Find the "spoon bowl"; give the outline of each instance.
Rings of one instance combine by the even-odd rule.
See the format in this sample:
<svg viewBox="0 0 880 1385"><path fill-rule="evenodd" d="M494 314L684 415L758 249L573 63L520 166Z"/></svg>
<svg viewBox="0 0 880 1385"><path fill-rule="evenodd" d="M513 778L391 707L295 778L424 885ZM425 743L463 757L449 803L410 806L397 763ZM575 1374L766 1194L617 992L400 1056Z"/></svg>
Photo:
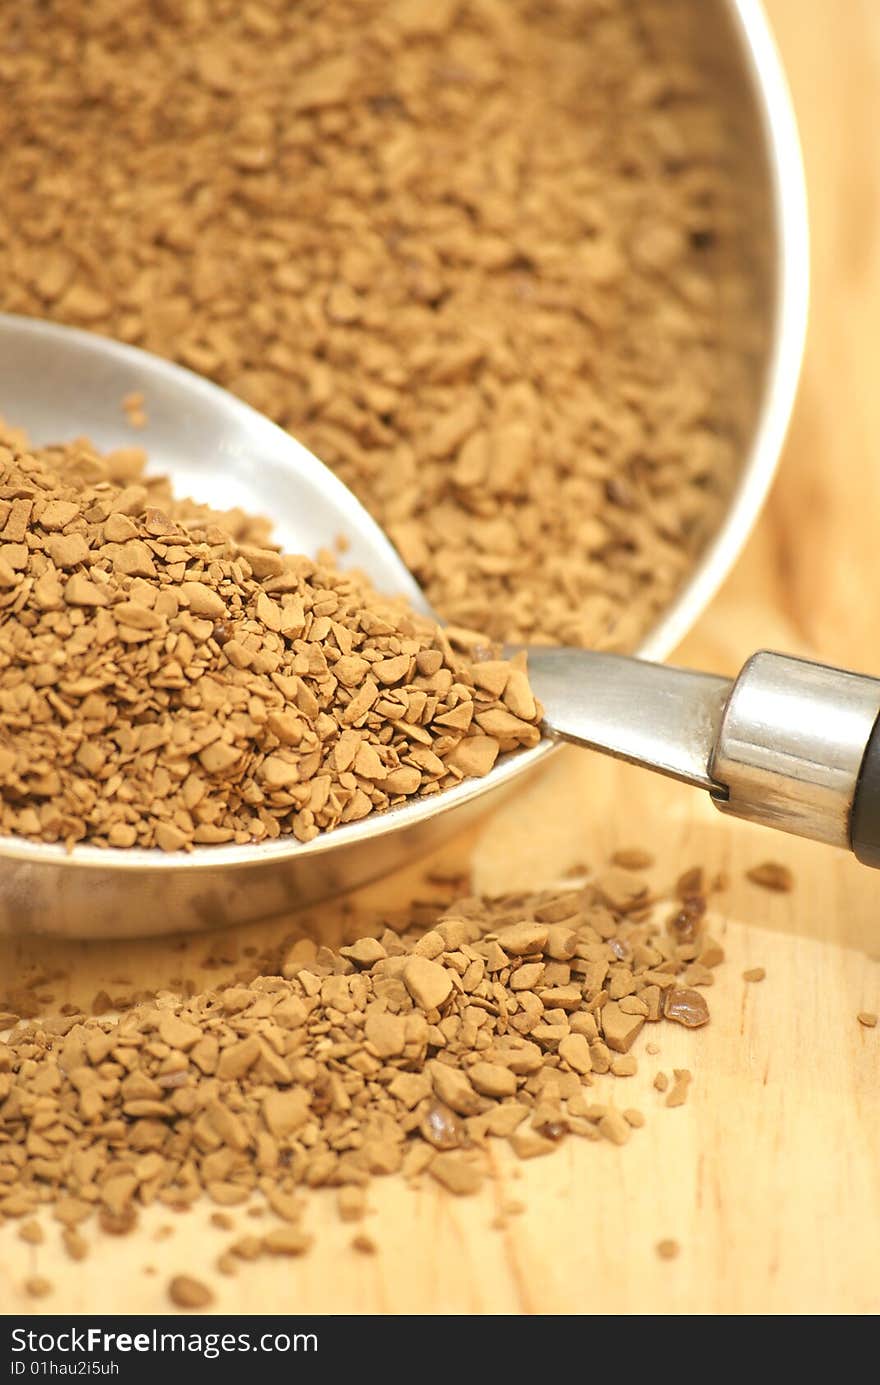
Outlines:
<svg viewBox="0 0 880 1385"><path fill-rule="evenodd" d="M86 332L38 320L0 314L0 414L39 446L83 434L102 450L143 445L149 455L148 472L172 476L175 490L219 509L236 506L273 519L275 537L287 551L311 554L345 540L344 566L363 569L379 591L405 595L416 609L432 614L423 593L384 534L349 490L299 442L234 396L189 371L131 347ZM141 849L119 850L80 844L71 849L9 836L0 837L0 933L125 937L205 929L278 914L367 882L434 848L468 824L483 808L483 800L547 757L554 745L547 738L530 751L504 757L487 778L466 780L450 790L338 828L304 845L291 836L253 845L198 846L190 854ZM128 394L144 395L147 425L133 430L121 403Z"/></svg>

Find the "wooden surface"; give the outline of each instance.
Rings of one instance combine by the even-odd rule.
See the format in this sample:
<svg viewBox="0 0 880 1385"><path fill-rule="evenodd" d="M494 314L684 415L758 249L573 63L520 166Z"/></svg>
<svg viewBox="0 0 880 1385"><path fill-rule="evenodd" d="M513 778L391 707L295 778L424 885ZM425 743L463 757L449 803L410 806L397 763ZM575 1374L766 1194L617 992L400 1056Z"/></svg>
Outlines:
<svg viewBox="0 0 880 1385"><path fill-rule="evenodd" d="M368 1228L380 1247L377 1257L359 1256L348 1248L352 1228L338 1224L329 1197L316 1196L308 1218L319 1244L306 1261L252 1266L233 1281L214 1276L220 1309L230 1311L584 1313L862 1313L880 1309L880 1032L857 1024L857 1010L880 1010L880 879L836 853L723 820L699 794L572 751L555 762L544 779L499 812L479 837L443 852L442 867L465 870L470 852L476 888L493 891L548 882L579 862L598 864L619 844L648 844L664 862L665 879L697 860L730 873L716 924L729 956L710 995L712 1024L698 1033L662 1031L659 1056L641 1055L625 1103L642 1107L648 1122L625 1149L571 1141L554 1157L502 1168L502 1181L478 1199L455 1200L428 1187L413 1193L391 1179L373 1183ZM682 651L684 660L727 672L761 644L808 652L877 672L880 574L880 403L876 359L880 328L880 165L872 135L880 118L880 6L873 0L772 0L768 7L786 60L801 123L812 203L814 290L811 335L802 393L778 484L745 558ZM43 1247L26 1247L7 1228L0 1232L0 1304L7 1311L165 1311L167 1275L211 1264L223 1240L204 1207L183 1217L148 1216L135 1237L102 1240L84 1265L72 1266L57 1249L56 1232ZM85 999L115 979L150 986L189 972L210 946L203 938L179 951L153 945L39 950L40 961L70 971L69 995ZM360 894L357 909L380 913L426 894L422 867ZM791 864L798 880L793 894L774 897L743 880L744 868L769 857ZM686 1107L668 1111L650 1085L655 1071L686 1065L696 1076ZM500 1233L488 1225L503 1194L524 1200L528 1209ZM27 1273L47 1275L57 1292L37 1306L20 1291ZM37 954L8 946L0 951L0 971L25 967ZM290 922L246 931L241 948L290 929ZM654 1245L669 1236L681 1243L677 1260L660 1261ZM764 965L766 981L747 986L742 971ZM335 905L321 914L331 932L341 916Z"/></svg>

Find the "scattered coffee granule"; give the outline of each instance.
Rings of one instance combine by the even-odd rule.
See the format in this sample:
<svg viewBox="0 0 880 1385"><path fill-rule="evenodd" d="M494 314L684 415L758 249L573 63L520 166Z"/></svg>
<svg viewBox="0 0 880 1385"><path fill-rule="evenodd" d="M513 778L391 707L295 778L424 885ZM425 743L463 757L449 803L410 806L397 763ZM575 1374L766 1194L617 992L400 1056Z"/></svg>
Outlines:
<svg viewBox="0 0 880 1385"><path fill-rule="evenodd" d="M356 1184L348 1184L339 1188L337 1195L337 1208L340 1219L344 1221L358 1221L364 1217L366 1210L366 1197L365 1190Z"/></svg>
<svg viewBox="0 0 880 1385"><path fill-rule="evenodd" d="M33 1220L28 1220L20 1225L18 1229L18 1235L21 1240L32 1245L40 1245L45 1240L43 1230L39 1223Z"/></svg>
<svg viewBox="0 0 880 1385"><path fill-rule="evenodd" d="M667 1091L669 1084L669 1080L667 1074L662 1071L658 1071L655 1075L653 1082L653 1086L658 1092L662 1093Z"/></svg>
<svg viewBox="0 0 880 1385"><path fill-rule="evenodd" d="M313 1237L296 1226L282 1226L270 1232L261 1239L259 1244L262 1251L271 1255L280 1256L299 1256L304 1254L310 1249L313 1242Z"/></svg>
<svg viewBox="0 0 880 1385"><path fill-rule="evenodd" d="M705 895L705 873L702 866L696 866L688 869L679 876L675 886L675 894L680 900L685 901L694 897L701 897Z"/></svg>
<svg viewBox="0 0 880 1385"><path fill-rule="evenodd" d="M0 532L0 831L50 841L177 850L203 844L268 840L289 832L305 843L324 830L487 772L501 753L538 743L541 711L529 689L523 658L474 663L454 649L455 634L414 613L399 599L379 597L362 576L344 573L249 542L254 526L243 516L219 515L172 497L165 482L144 481L130 464L121 485L114 453L102 458L83 442L28 453L0 435ZM92 1003L96 1015L118 1006L103 990Z"/></svg>
<svg viewBox="0 0 880 1385"><path fill-rule="evenodd" d="M481 1161L477 1163L461 1151L451 1150L436 1154L428 1165L428 1172L450 1192L459 1196L471 1194L479 1191L484 1179L485 1170ZM518 1132L514 1132L510 1137L511 1143L520 1157L528 1157L532 1150L517 1147ZM543 1138L534 1131L523 1132L535 1140Z"/></svg>
<svg viewBox="0 0 880 1385"><path fill-rule="evenodd" d="M858 1022L865 1027L872 1028L877 1026L878 1022L878 1015L874 1012L862 1011L857 1014Z"/></svg>
<svg viewBox="0 0 880 1385"><path fill-rule="evenodd" d="M689 1087L692 1081L692 1075L688 1069L673 1069L674 1083L666 1098L665 1103L667 1107L679 1107L686 1103Z"/></svg>
<svg viewBox="0 0 880 1385"><path fill-rule="evenodd" d="M609 1109L598 1121L598 1128L601 1134L609 1141L617 1145L622 1145L628 1142L633 1128L621 1113L613 1109Z"/></svg>
<svg viewBox="0 0 880 1385"><path fill-rule="evenodd" d="M737 475L739 401L754 396L748 345L735 359L725 328L761 291L745 248L753 239L731 132L715 95L713 72L693 49L691 11L666 0L660 13L601 0L462 0L462 4L335 0L307 7L274 0L238 5L161 3L120 8L114 0L69 0L58 6L9 5L0 74L16 98L0 108L0 308L81 325L167 355L227 386L295 433L364 499L447 620L503 638L632 648L677 588L715 525L722 497Z"/></svg>
<svg viewBox="0 0 880 1385"><path fill-rule="evenodd" d="M275 974L260 974L182 998L165 992L113 1018L34 1020L18 1025L0 1051L0 1222L32 1218L45 1206L66 1229L81 1231L94 1216L107 1231L130 1232L147 1204L182 1212L204 1197L226 1218L232 1206L268 1207L278 1225L261 1236L242 1236L222 1253L224 1272L243 1259L306 1253L312 1240L303 1225L311 1189L334 1188L341 1219L361 1215L372 1176L427 1177L456 1194L472 1194L494 1171L487 1144L500 1139L521 1159L552 1154L570 1136L624 1144L639 1124L638 1113L587 1098L597 1080L605 1093L616 1081L606 1042L624 1000L643 1004L642 1024L662 1023L658 977L669 983L690 964L692 944L683 950L654 917L656 909L613 909L597 885L496 899L459 898L419 926L334 950L294 944L278 955Z"/></svg>
<svg viewBox="0 0 880 1385"><path fill-rule="evenodd" d="M638 1070L637 1060L631 1055L625 1055L616 1057L611 1060L610 1069L611 1073L617 1077L627 1077L634 1076Z"/></svg>
<svg viewBox="0 0 880 1385"><path fill-rule="evenodd" d="M62 1244L69 1257L78 1262L84 1260L88 1254L88 1245L84 1237L74 1229L70 1227L65 1227L62 1232Z"/></svg>
<svg viewBox="0 0 880 1385"><path fill-rule="evenodd" d="M364 1233L359 1233L351 1239L351 1248L362 1254L371 1255L375 1255L379 1249L373 1238Z"/></svg>
<svg viewBox="0 0 880 1385"><path fill-rule="evenodd" d="M650 868L654 863L655 859L651 853L639 848L617 849L611 856L611 863L626 870L633 870L637 871Z"/></svg>
<svg viewBox="0 0 880 1385"><path fill-rule="evenodd" d="M657 1255L664 1260L671 1260L677 1257L680 1251L679 1243L675 1239L667 1238L659 1241L656 1246Z"/></svg>
<svg viewBox="0 0 880 1385"><path fill-rule="evenodd" d="M41 1298L48 1296L53 1292L53 1283L44 1277L35 1275L28 1278L25 1282L24 1287L25 1291L30 1297Z"/></svg>
<svg viewBox="0 0 880 1385"><path fill-rule="evenodd" d="M184 1309L201 1309L210 1306L214 1301L214 1295L211 1289L199 1280L188 1275L176 1275L170 1282L168 1288L169 1297L175 1306Z"/></svg>
<svg viewBox="0 0 880 1385"><path fill-rule="evenodd" d="M794 885L794 878L790 868L780 863L768 861L751 868L745 872L746 878L755 884L765 889L776 892L790 892Z"/></svg>
<svg viewBox="0 0 880 1385"><path fill-rule="evenodd" d="M762 967L755 967L743 971L743 979L747 982L752 983L756 983L764 980L766 976L766 970Z"/></svg>
<svg viewBox="0 0 880 1385"><path fill-rule="evenodd" d="M700 1027L709 1021L709 1009L705 997L695 990L671 985L664 991L663 1012L665 1017L689 1028Z"/></svg>

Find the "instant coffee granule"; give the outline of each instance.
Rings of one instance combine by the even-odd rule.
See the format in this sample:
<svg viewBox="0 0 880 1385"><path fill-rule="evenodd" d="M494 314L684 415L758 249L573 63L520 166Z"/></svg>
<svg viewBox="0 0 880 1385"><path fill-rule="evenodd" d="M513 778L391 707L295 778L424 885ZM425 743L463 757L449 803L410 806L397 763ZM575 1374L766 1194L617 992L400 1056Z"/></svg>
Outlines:
<svg viewBox="0 0 880 1385"><path fill-rule="evenodd" d="M25 1282L24 1288L26 1292L30 1297L39 1298L44 1298L51 1294L53 1290L52 1282L42 1276L35 1275L28 1278Z"/></svg>
<svg viewBox="0 0 880 1385"><path fill-rule="evenodd" d="M761 291L744 256L756 233L712 68L691 54L692 14L674 2L632 6L612 0L256 0L240 5L227 0L55 0L49 5L6 5L0 79L15 96L0 107L0 307L87 327L173 358L225 385L292 431L353 488L385 528L444 619L505 639L633 648L678 588L714 527L742 454L736 414L753 393L748 336L730 329ZM148 426L149 401L128 401L132 426Z"/></svg>
<svg viewBox="0 0 880 1385"><path fill-rule="evenodd" d="M674 1082L665 1099L665 1106L670 1107L676 1107L684 1105L687 1100L689 1088L693 1079L691 1072L687 1069L677 1069L673 1069Z"/></svg>
<svg viewBox="0 0 880 1385"><path fill-rule="evenodd" d="M361 1254L374 1255L378 1252L378 1247L374 1239L365 1233L359 1233L351 1240L351 1248Z"/></svg>
<svg viewBox="0 0 880 1385"><path fill-rule="evenodd" d="M467 653L479 638L420 617L400 599L378 596L363 576L274 550L266 537L267 523L175 500L164 480L142 478L143 454L133 449L101 456L85 442L28 452L20 437L0 435L0 832L71 844L84 839L110 847L157 846L169 852L204 844L269 840L287 832L306 843L324 830L490 771L500 753L538 743L541 711L529 688L524 659L474 661Z"/></svg>
<svg viewBox="0 0 880 1385"><path fill-rule="evenodd" d="M168 1291L170 1299L175 1306L187 1310L201 1310L210 1306L214 1301L214 1295L210 1289L199 1280L187 1275L177 1275L170 1282Z"/></svg>
<svg viewBox="0 0 880 1385"><path fill-rule="evenodd" d="M29 1222L44 1208L60 1223L68 1252L80 1259L92 1220L112 1235L132 1232L143 1208L157 1203L179 1212L206 1198L218 1208L213 1222L234 1234L219 1264L229 1274L262 1255L301 1255L309 1250L308 1199L317 1188L334 1188L340 1220L358 1222L368 1209L368 1184L374 1176L426 1177L454 1195L474 1194L493 1171L489 1142L502 1140L520 1159L549 1155L571 1136L623 1146L644 1122L628 1098L616 1105L616 1058L630 1058L642 1028L664 1022L663 998L701 958L721 959L702 919L686 943L656 918L661 905L641 878L625 881L618 867L584 887L496 899L460 898L426 926L362 937L336 951L300 938L279 957L275 972L182 998L165 992L112 1020L71 1015L20 1023L0 1048L0 1220ZM230 1209L266 1206L277 1220L271 1228L235 1232ZM171 1292L176 1301L193 1297L190 1280ZM678 1070L676 1091L691 1075Z"/></svg>
<svg viewBox="0 0 880 1385"><path fill-rule="evenodd" d="M680 1252L680 1245L674 1238L666 1238L656 1243L656 1252L659 1258L663 1260L671 1260L677 1258Z"/></svg>
<svg viewBox="0 0 880 1385"><path fill-rule="evenodd" d="M794 877L790 868L778 862L766 861L749 869L744 873L749 881L769 891L780 893L790 893L794 887Z"/></svg>

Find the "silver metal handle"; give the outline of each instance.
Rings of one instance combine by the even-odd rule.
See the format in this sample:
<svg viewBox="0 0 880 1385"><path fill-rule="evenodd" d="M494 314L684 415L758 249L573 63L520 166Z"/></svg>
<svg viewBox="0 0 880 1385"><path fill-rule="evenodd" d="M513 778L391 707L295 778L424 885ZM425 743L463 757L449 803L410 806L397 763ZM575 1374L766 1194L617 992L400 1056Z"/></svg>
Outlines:
<svg viewBox="0 0 880 1385"><path fill-rule="evenodd" d="M716 787L711 793L720 810L782 830L842 847L851 846L851 818L865 752L880 711L880 680L812 662L764 651L753 655L736 679L724 710L708 770Z"/></svg>
<svg viewBox="0 0 880 1385"><path fill-rule="evenodd" d="M764 651L754 654L735 680L594 651L532 647L528 653L532 684L545 709L545 732L559 739L594 748L705 789L721 811L788 832L854 850L861 862L880 867L880 680L809 661Z"/></svg>

